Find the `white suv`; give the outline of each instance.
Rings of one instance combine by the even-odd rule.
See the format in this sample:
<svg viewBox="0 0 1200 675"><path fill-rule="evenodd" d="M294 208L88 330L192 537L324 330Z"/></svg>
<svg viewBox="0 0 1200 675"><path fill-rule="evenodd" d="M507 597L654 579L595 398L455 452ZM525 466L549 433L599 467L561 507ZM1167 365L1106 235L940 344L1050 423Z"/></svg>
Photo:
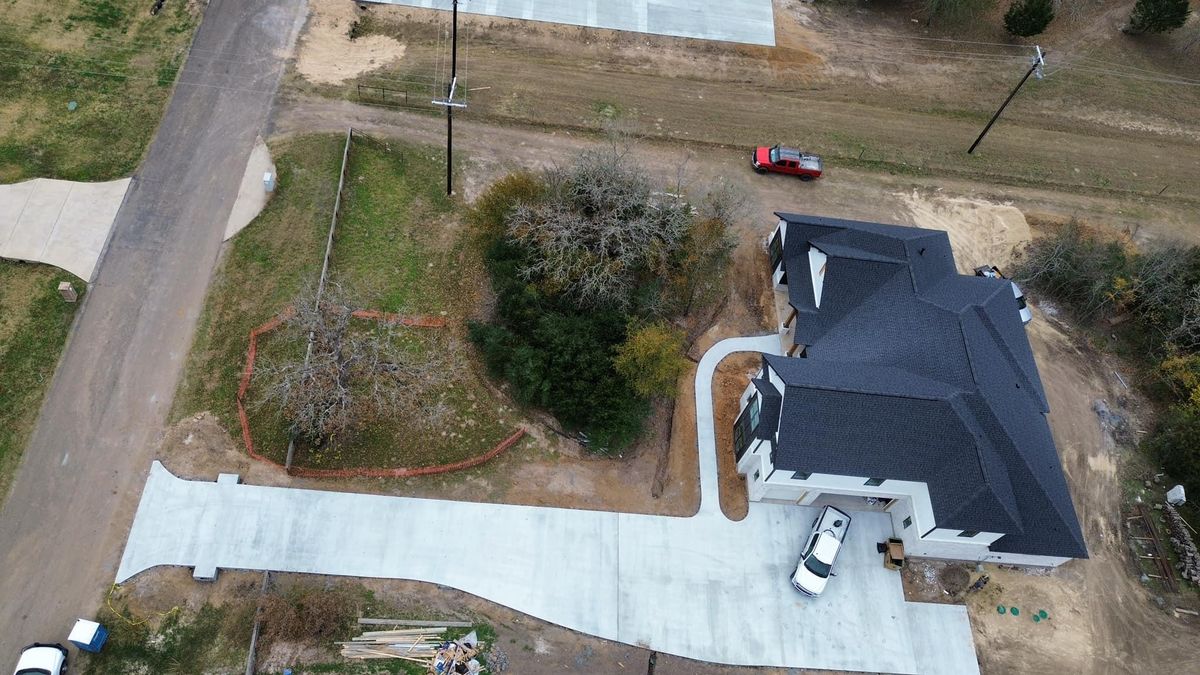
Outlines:
<svg viewBox="0 0 1200 675"><path fill-rule="evenodd" d="M68 666L67 649L60 644L52 644L34 643L23 650L17 664L14 675L66 675Z"/></svg>
<svg viewBox="0 0 1200 675"><path fill-rule="evenodd" d="M811 533L791 580L792 585L799 591L813 598L821 594L825 588L832 573L832 568L843 544L851 521L851 517L832 506L825 506L813 523Z"/></svg>

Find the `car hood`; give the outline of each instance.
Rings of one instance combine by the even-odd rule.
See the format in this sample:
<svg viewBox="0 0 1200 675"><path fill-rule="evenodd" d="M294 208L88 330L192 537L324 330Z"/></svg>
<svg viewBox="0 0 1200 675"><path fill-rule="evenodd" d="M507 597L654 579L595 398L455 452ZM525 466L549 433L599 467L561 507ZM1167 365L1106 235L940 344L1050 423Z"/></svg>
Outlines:
<svg viewBox="0 0 1200 675"><path fill-rule="evenodd" d="M814 595L818 595L822 593L828 583L828 579L820 577L812 573L801 563L793 576L793 582L804 588L810 593Z"/></svg>
<svg viewBox="0 0 1200 675"><path fill-rule="evenodd" d="M761 146L756 148L754 155L756 161L760 164L769 164L770 160L769 156L770 148L765 146Z"/></svg>
<svg viewBox="0 0 1200 675"><path fill-rule="evenodd" d="M16 671L39 669L51 673L58 673L64 659L63 653L53 647L35 647L26 650L22 653L17 665Z"/></svg>

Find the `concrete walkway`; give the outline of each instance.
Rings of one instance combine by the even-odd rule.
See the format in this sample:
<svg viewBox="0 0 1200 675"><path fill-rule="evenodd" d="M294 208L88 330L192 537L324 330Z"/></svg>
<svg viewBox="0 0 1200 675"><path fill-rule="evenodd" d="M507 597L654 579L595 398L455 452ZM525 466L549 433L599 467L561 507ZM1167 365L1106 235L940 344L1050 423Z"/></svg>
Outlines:
<svg viewBox="0 0 1200 675"><path fill-rule="evenodd" d="M471 0L460 3L459 12L599 28L719 41L726 41L771 46L775 44L772 1L768 0ZM451 0L370 0L378 3L447 10L451 9Z"/></svg>
<svg viewBox="0 0 1200 675"><path fill-rule="evenodd" d="M792 589L788 581L816 508L754 503L744 521L731 522L720 512L716 487L716 457L711 410L711 376L723 356L738 351L779 348L777 336L724 340L704 355L697 373L698 425L702 493L700 513L688 518L494 504L469 503L240 485L234 475L223 475L216 483L179 480L155 462L145 489L117 577L118 583L156 565L191 566L198 577L212 578L219 568L247 569L417 580L454 587L531 615L588 634L698 660L745 666L771 666L876 672L968 675L978 672L969 622L963 606L905 603L898 573L884 569L874 545L892 534L886 514L858 513L838 566L838 577L820 599L807 599ZM472 536L446 538L443 533L467 529Z"/></svg>
<svg viewBox="0 0 1200 675"><path fill-rule="evenodd" d="M89 183L39 178L14 184L0 185L0 257L33 262L43 262L65 269L85 281L91 281L96 266L130 183L128 178L109 182Z"/></svg>

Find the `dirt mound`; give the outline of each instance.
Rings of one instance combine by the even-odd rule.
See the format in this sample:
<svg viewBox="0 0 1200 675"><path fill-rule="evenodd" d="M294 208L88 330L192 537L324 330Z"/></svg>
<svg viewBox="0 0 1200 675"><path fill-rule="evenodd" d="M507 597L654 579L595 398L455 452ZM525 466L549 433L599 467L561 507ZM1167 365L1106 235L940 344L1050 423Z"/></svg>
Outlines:
<svg viewBox="0 0 1200 675"><path fill-rule="evenodd" d="M389 37L374 35L350 40L349 33L351 26L357 19L355 5L344 0L312 0L309 22L301 39L296 61L296 70L307 80L316 84L340 84L363 73L391 64L404 56L406 46Z"/></svg>
<svg viewBox="0 0 1200 675"><path fill-rule="evenodd" d="M923 194L915 190L909 194L898 195L911 215L911 222L918 227L941 230L948 233L959 271L969 274L975 267L986 264L999 266L1003 271L1011 261L1014 249L1031 239L1030 229L1023 213L1014 206L978 199Z"/></svg>
<svg viewBox="0 0 1200 675"><path fill-rule="evenodd" d="M938 579L943 589L949 594L953 596L963 592L969 586L971 579L970 572L965 568L961 566L948 566L939 572Z"/></svg>

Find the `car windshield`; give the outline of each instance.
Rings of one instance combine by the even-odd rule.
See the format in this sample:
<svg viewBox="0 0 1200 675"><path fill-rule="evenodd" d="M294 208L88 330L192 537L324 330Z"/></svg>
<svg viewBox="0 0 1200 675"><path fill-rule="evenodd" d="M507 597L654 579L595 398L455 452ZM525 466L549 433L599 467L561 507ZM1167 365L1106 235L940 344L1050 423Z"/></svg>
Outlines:
<svg viewBox="0 0 1200 675"><path fill-rule="evenodd" d="M804 564L806 569L815 575L821 578L827 578L831 570L831 566L822 562L814 555L805 559Z"/></svg>
<svg viewBox="0 0 1200 675"><path fill-rule="evenodd" d="M779 150L779 146L772 146L769 151L769 159L771 163L778 163L780 155Z"/></svg>

